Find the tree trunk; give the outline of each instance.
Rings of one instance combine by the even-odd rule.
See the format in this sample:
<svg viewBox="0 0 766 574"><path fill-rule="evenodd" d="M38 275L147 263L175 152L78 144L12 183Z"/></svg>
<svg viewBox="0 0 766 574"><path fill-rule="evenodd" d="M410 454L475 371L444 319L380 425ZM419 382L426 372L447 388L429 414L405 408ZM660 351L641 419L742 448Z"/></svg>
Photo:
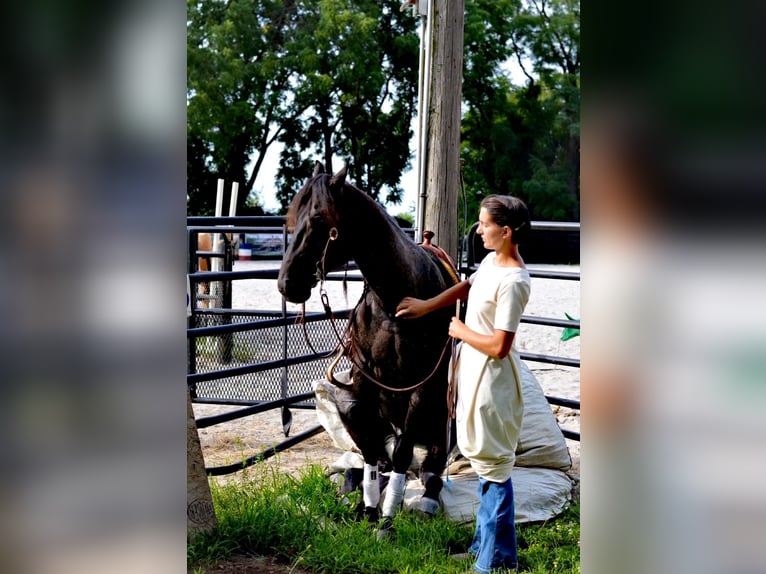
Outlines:
<svg viewBox="0 0 766 574"><path fill-rule="evenodd" d="M321 125L323 140L324 164L325 172L332 175L334 172L332 158L333 157L332 138L334 129L330 124L329 117L330 113L329 111L330 103L326 98L322 100L321 112Z"/></svg>
<svg viewBox="0 0 766 574"><path fill-rule="evenodd" d="M427 190L424 231L429 230L435 233L433 242L443 248L457 262L458 232L457 228L458 212L458 197L460 178L460 134L463 55L464 13L464 0L434 0L434 13L428 16L433 19L433 49L430 98L425 107L428 119L428 149L426 182Z"/></svg>

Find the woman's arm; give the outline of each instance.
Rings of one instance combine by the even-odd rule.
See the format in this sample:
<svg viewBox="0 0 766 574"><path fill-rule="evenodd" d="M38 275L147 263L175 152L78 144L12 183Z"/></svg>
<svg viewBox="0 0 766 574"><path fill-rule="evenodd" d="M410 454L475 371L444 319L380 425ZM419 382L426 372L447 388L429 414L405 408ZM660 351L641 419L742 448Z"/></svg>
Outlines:
<svg viewBox="0 0 766 574"><path fill-rule="evenodd" d="M431 298L424 300L408 297L404 298L397 306L395 317L400 317L408 319L417 318L441 308L453 305L459 300L466 300L470 287L470 281L464 280L439 294Z"/></svg>
<svg viewBox="0 0 766 574"><path fill-rule="evenodd" d="M477 350L491 357L502 360L508 355L511 349L515 334L514 332L495 329L492 335L483 335L472 330L456 317L453 317L449 329L450 336L460 339Z"/></svg>

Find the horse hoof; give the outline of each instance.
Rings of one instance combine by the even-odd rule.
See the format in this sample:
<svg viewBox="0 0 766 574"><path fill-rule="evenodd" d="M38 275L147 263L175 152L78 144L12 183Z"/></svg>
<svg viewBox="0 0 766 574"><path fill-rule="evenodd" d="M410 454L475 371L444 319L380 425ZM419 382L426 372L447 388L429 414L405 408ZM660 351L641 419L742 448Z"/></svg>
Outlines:
<svg viewBox="0 0 766 574"><path fill-rule="evenodd" d="M373 507L365 507L363 513L363 519L367 519L370 523L374 524L378 522L379 518L379 512L377 508Z"/></svg>
<svg viewBox="0 0 766 574"><path fill-rule="evenodd" d="M439 508L439 501L426 497L422 497L412 504L411 509L423 516L429 518L433 517Z"/></svg>
<svg viewBox="0 0 766 574"><path fill-rule="evenodd" d="M384 517L382 523L380 524L376 533L376 539L379 541L389 538L394 534L394 530L392 520L390 517Z"/></svg>

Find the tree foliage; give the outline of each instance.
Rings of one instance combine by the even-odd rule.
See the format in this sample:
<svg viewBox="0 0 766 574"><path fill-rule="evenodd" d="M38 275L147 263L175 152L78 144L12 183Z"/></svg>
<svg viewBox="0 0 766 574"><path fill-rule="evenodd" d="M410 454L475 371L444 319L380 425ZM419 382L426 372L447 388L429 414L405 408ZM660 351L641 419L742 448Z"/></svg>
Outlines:
<svg viewBox="0 0 766 574"><path fill-rule="evenodd" d="M410 126L416 109L418 50L415 19L400 12L398 2L367 0L320 0L314 3L312 34L302 47L300 83L294 87L295 98L307 111L294 119L280 137L285 146L280 163L277 197L285 207L295 189L306 179L306 151L311 150L321 157L328 171L335 171L334 160L336 156L349 163L350 178L374 197L393 202L400 202L403 192L400 186L401 173L408 167L411 154L409 144L412 135Z"/></svg>
<svg viewBox="0 0 766 574"><path fill-rule="evenodd" d="M254 185L268 150L277 144L281 151L275 184L282 211L311 171L314 159L321 159L329 171L337 171L341 162L349 162L350 180L379 200L397 204L402 199L401 176L410 166L413 116L416 112L420 19L400 10L400 0L188 0L187 33L187 131L188 213L212 213L215 178L241 182L239 207L258 203ZM527 202L535 219L579 220L579 2L575 0L465 0L463 108L461 152L467 217L475 218L478 203L489 193L515 194ZM508 61L518 65L525 77L524 85L515 85L507 71Z"/></svg>
<svg viewBox="0 0 766 574"><path fill-rule="evenodd" d="M571 0L466 0L466 61L463 94L465 110L462 125L462 154L469 217L474 217L481 199L491 193L511 194L525 199L535 219L566 220L579 219L579 3ZM502 67L509 59L517 64L527 79L525 85L514 86Z"/></svg>
<svg viewBox="0 0 766 574"><path fill-rule="evenodd" d="M297 2L264 0L187 0L187 146L195 148L188 153L194 163L189 166L189 205L211 205L212 195L209 188L196 187L203 184L212 176L242 183L244 192L239 195L238 207L244 206L269 148L283 128L284 123L301 111L287 94L298 73L298 58L294 47L295 39L304 36L309 30L301 30L302 20ZM210 196L210 201L200 200L200 196Z"/></svg>
<svg viewBox="0 0 766 574"><path fill-rule="evenodd" d="M278 196L284 210L297 186L305 180L313 160L307 156L314 152L331 170L335 156L352 159L349 167L352 179L377 198L385 188L388 202L401 199L400 177L410 162L410 126L416 107L418 48L415 20L401 13L397 1L349 0L290 1L248 0L189 0L187 5L188 167L189 207L203 211L210 202L199 197L212 196L207 186L213 176L245 183L239 204L244 205L270 147L277 141L284 145L278 175Z"/></svg>

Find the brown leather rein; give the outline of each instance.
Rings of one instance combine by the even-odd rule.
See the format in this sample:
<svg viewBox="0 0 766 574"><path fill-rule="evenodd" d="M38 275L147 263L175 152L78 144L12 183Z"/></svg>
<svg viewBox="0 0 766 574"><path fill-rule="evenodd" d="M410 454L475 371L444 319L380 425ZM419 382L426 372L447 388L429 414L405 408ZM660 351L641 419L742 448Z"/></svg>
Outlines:
<svg viewBox="0 0 766 574"><path fill-rule="evenodd" d="M338 340L338 345L332 350L321 357L328 357L337 352L336 356L329 366L326 372L327 380L337 386L344 387L353 386L353 378L347 383L338 380L334 375L334 371L344 355L352 363L365 378L387 391L396 392L406 392L414 390L428 382L435 374L441 365L452 340L454 348L454 341L452 337L448 336L441 352L440 356L430 374L420 381L407 387L391 387L370 374L365 369L354 357L350 332L356 310L366 295L368 287L366 283L361 297L348 320L348 323L342 335L339 333L326 291L323 286L326 276L325 258L331 243L338 238L338 228L332 227L321 258L317 263L317 277L320 282L320 296L325 312L329 318L334 332ZM457 275L451 267L445 252L441 251L444 257L431 245L430 240L433 234L429 236L424 233L426 240L422 246L435 253L453 280L458 281ZM318 355L309 340L306 326L304 305L303 309L302 322L304 337L310 349Z"/></svg>

